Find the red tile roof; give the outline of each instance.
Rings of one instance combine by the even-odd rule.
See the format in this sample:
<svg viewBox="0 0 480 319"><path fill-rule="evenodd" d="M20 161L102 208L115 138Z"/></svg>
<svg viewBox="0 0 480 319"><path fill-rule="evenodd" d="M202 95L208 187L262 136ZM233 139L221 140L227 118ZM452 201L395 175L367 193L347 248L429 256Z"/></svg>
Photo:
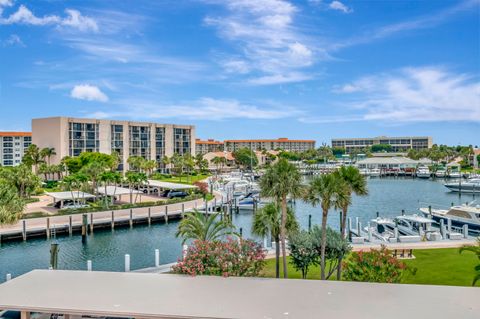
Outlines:
<svg viewBox="0 0 480 319"><path fill-rule="evenodd" d="M30 132L0 132L0 136L5 137L13 136L14 137L27 137L32 136L32 133Z"/></svg>

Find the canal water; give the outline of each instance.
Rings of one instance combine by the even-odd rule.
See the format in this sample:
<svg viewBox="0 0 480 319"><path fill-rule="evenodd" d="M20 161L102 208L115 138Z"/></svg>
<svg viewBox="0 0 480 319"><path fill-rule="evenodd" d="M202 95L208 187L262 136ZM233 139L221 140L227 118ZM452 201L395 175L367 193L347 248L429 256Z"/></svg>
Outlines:
<svg viewBox="0 0 480 319"><path fill-rule="evenodd" d="M124 271L124 254L131 254L131 269L138 269L154 266L154 250L159 248L161 263L170 263L176 261L181 254L181 239L174 237L179 222L171 222L167 224L139 225L132 228L117 228L113 231L109 230L98 230L88 237L87 244L82 245L80 236L59 236L55 239L60 245L58 269L81 270L86 270L87 260L92 260L93 270L116 271ZM443 186L444 180L428 180L405 178L370 178L368 182L369 196L355 197L348 214L353 218L358 216L364 225L371 219L376 217L376 211L382 216L394 217L401 214L402 208L408 214L419 213L418 209L430 205L448 207L452 203L456 204L470 202L475 198L471 195L451 193ZM40 268L47 269L50 257L49 253L51 241L43 239L30 239L26 242L5 242L0 247L0 282L4 282L6 273L10 273L15 277L34 269ZM321 207L314 207L298 200L294 205L297 217L301 225L306 228L308 224L308 216L312 214L312 224L321 224ZM252 237L250 231L252 216L252 211L242 211L233 215L233 221L236 226L242 228L244 237ZM328 223L332 228L339 229L339 212L330 211Z"/></svg>

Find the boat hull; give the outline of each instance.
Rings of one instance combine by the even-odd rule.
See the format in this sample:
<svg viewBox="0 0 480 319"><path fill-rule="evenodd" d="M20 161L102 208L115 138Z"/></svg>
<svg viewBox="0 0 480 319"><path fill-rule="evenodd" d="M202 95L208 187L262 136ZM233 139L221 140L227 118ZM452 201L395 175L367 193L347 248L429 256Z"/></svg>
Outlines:
<svg viewBox="0 0 480 319"><path fill-rule="evenodd" d="M475 186L462 184L461 186L458 184L445 184L444 186L450 190L450 191L454 192L471 193L480 194L480 188L479 186Z"/></svg>
<svg viewBox="0 0 480 319"><path fill-rule="evenodd" d="M467 224L469 229L469 230L473 230L480 231L480 224L473 223L460 221L453 219L450 218L452 225L452 226L459 227L463 227L463 225ZM433 213L430 217L434 220L440 223L440 220L443 220L445 224L446 226L447 224L447 220L449 219L442 216L437 215Z"/></svg>

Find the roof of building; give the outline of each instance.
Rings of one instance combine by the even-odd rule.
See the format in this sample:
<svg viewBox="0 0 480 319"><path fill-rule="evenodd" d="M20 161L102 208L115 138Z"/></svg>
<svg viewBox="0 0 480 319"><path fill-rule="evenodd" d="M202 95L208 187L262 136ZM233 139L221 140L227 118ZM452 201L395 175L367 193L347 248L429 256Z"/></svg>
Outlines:
<svg viewBox="0 0 480 319"><path fill-rule="evenodd" d="M124 195L132 193L133 194L139 194L144 192L136 190L134 189L130 190L129 188L120 187L116 186L107 186L105 190L105 187L103 186L97 188L97 192L102 195L113 196L117 196Z"/></svg>
<svg viewBox="0 0 480 319"><path fill-rule="evenodd" d="M386 139L416 139L420 138L425 139L429 139L432 137L428 136L399 136L401 137L393 136L378 136L376 137L365 137L345 138L332 138L332 141L352 140L359 140Z"/></svg>
<svg viewBox="0 0 480 319"><path fill-rule="evenodd" d="M155 180L148 180L148 185L155 187L159 187L163 189L170 189L174 190L179 189L189 189L198 188L195 186L186 184L176 183L167 182Z"/></svg>
<svg viewBox="0 0 480 319"><path fill-rule="evenodd" d="M0 285L0 309L7 309L45 313L76 314L105 317L162 318L243 318L253 319L268 318L337 318L341 319L356 318L377 318L380 313L385 313L389 319L420 318L477 318L480 311L480 290L472 287L463 287L323 281L311 280L287 280L256 278L231 278L200 276L196 277L160 274L51 270L35 270Z"/></svg>
<svg viewBox="0 0 480 319"><path fill-rule="evenodd" d="M10 136L17 137L27 137L32 136L32 133L30 132L8 132L2 131L4 132L0 132L0 137L6 137Z"/></svg>
<svg viewBox="0 0 480 319"><path fill-rule="evenodd" d="M204 158L208 159L212 159L216 157L226 158L229 161L234 161L235 159L232 153L233 152L229 152L226 151L222 152L209 152L203 155Z"/></svg>
<svg viewBox="0 0 480 319"><path fill-rule="evenodd" d="M311 143L315 143L315 140L303 140L293 139L283 138L280 138L276 139L254 139L234 140L225 140L225 142L235 143L256 142L298 142Z"/></svg>
<svg viewBox="0 0 480 319"><path fill-rule="evenodd" d="M64 192L46 192L45 194L53 198L58 201L61 200L65 200L84 199L93 198L96 196L91 194L80 191L73 191L73 195L71 191L66 191Z"/></svg>
<svg viewBox="0 0 480 319"><path fill-rule="evenodd" d="M218 145L223 145L223 142L219 141L218 141L211 139L206 140L196 139L195 142L197 144L201 144Z"/></svg>

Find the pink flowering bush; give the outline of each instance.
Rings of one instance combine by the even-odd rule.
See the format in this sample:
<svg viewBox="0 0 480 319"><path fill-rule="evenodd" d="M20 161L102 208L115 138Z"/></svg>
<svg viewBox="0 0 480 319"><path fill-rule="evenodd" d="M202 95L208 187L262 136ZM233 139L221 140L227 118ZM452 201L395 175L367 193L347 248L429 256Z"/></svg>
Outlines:
<svg viewBox="0 0 480 319"><path fill-rule="evenodd" d="M258 244L253 241L244 239L238 240L229 238L225 241L203 241L197 240L189 247L185 258L178 261L178 264L173 267L173 273L186 274L193 276L202 275L211 275L228 277L231 276L257 276L264 266L265 252Z"/></svg>

